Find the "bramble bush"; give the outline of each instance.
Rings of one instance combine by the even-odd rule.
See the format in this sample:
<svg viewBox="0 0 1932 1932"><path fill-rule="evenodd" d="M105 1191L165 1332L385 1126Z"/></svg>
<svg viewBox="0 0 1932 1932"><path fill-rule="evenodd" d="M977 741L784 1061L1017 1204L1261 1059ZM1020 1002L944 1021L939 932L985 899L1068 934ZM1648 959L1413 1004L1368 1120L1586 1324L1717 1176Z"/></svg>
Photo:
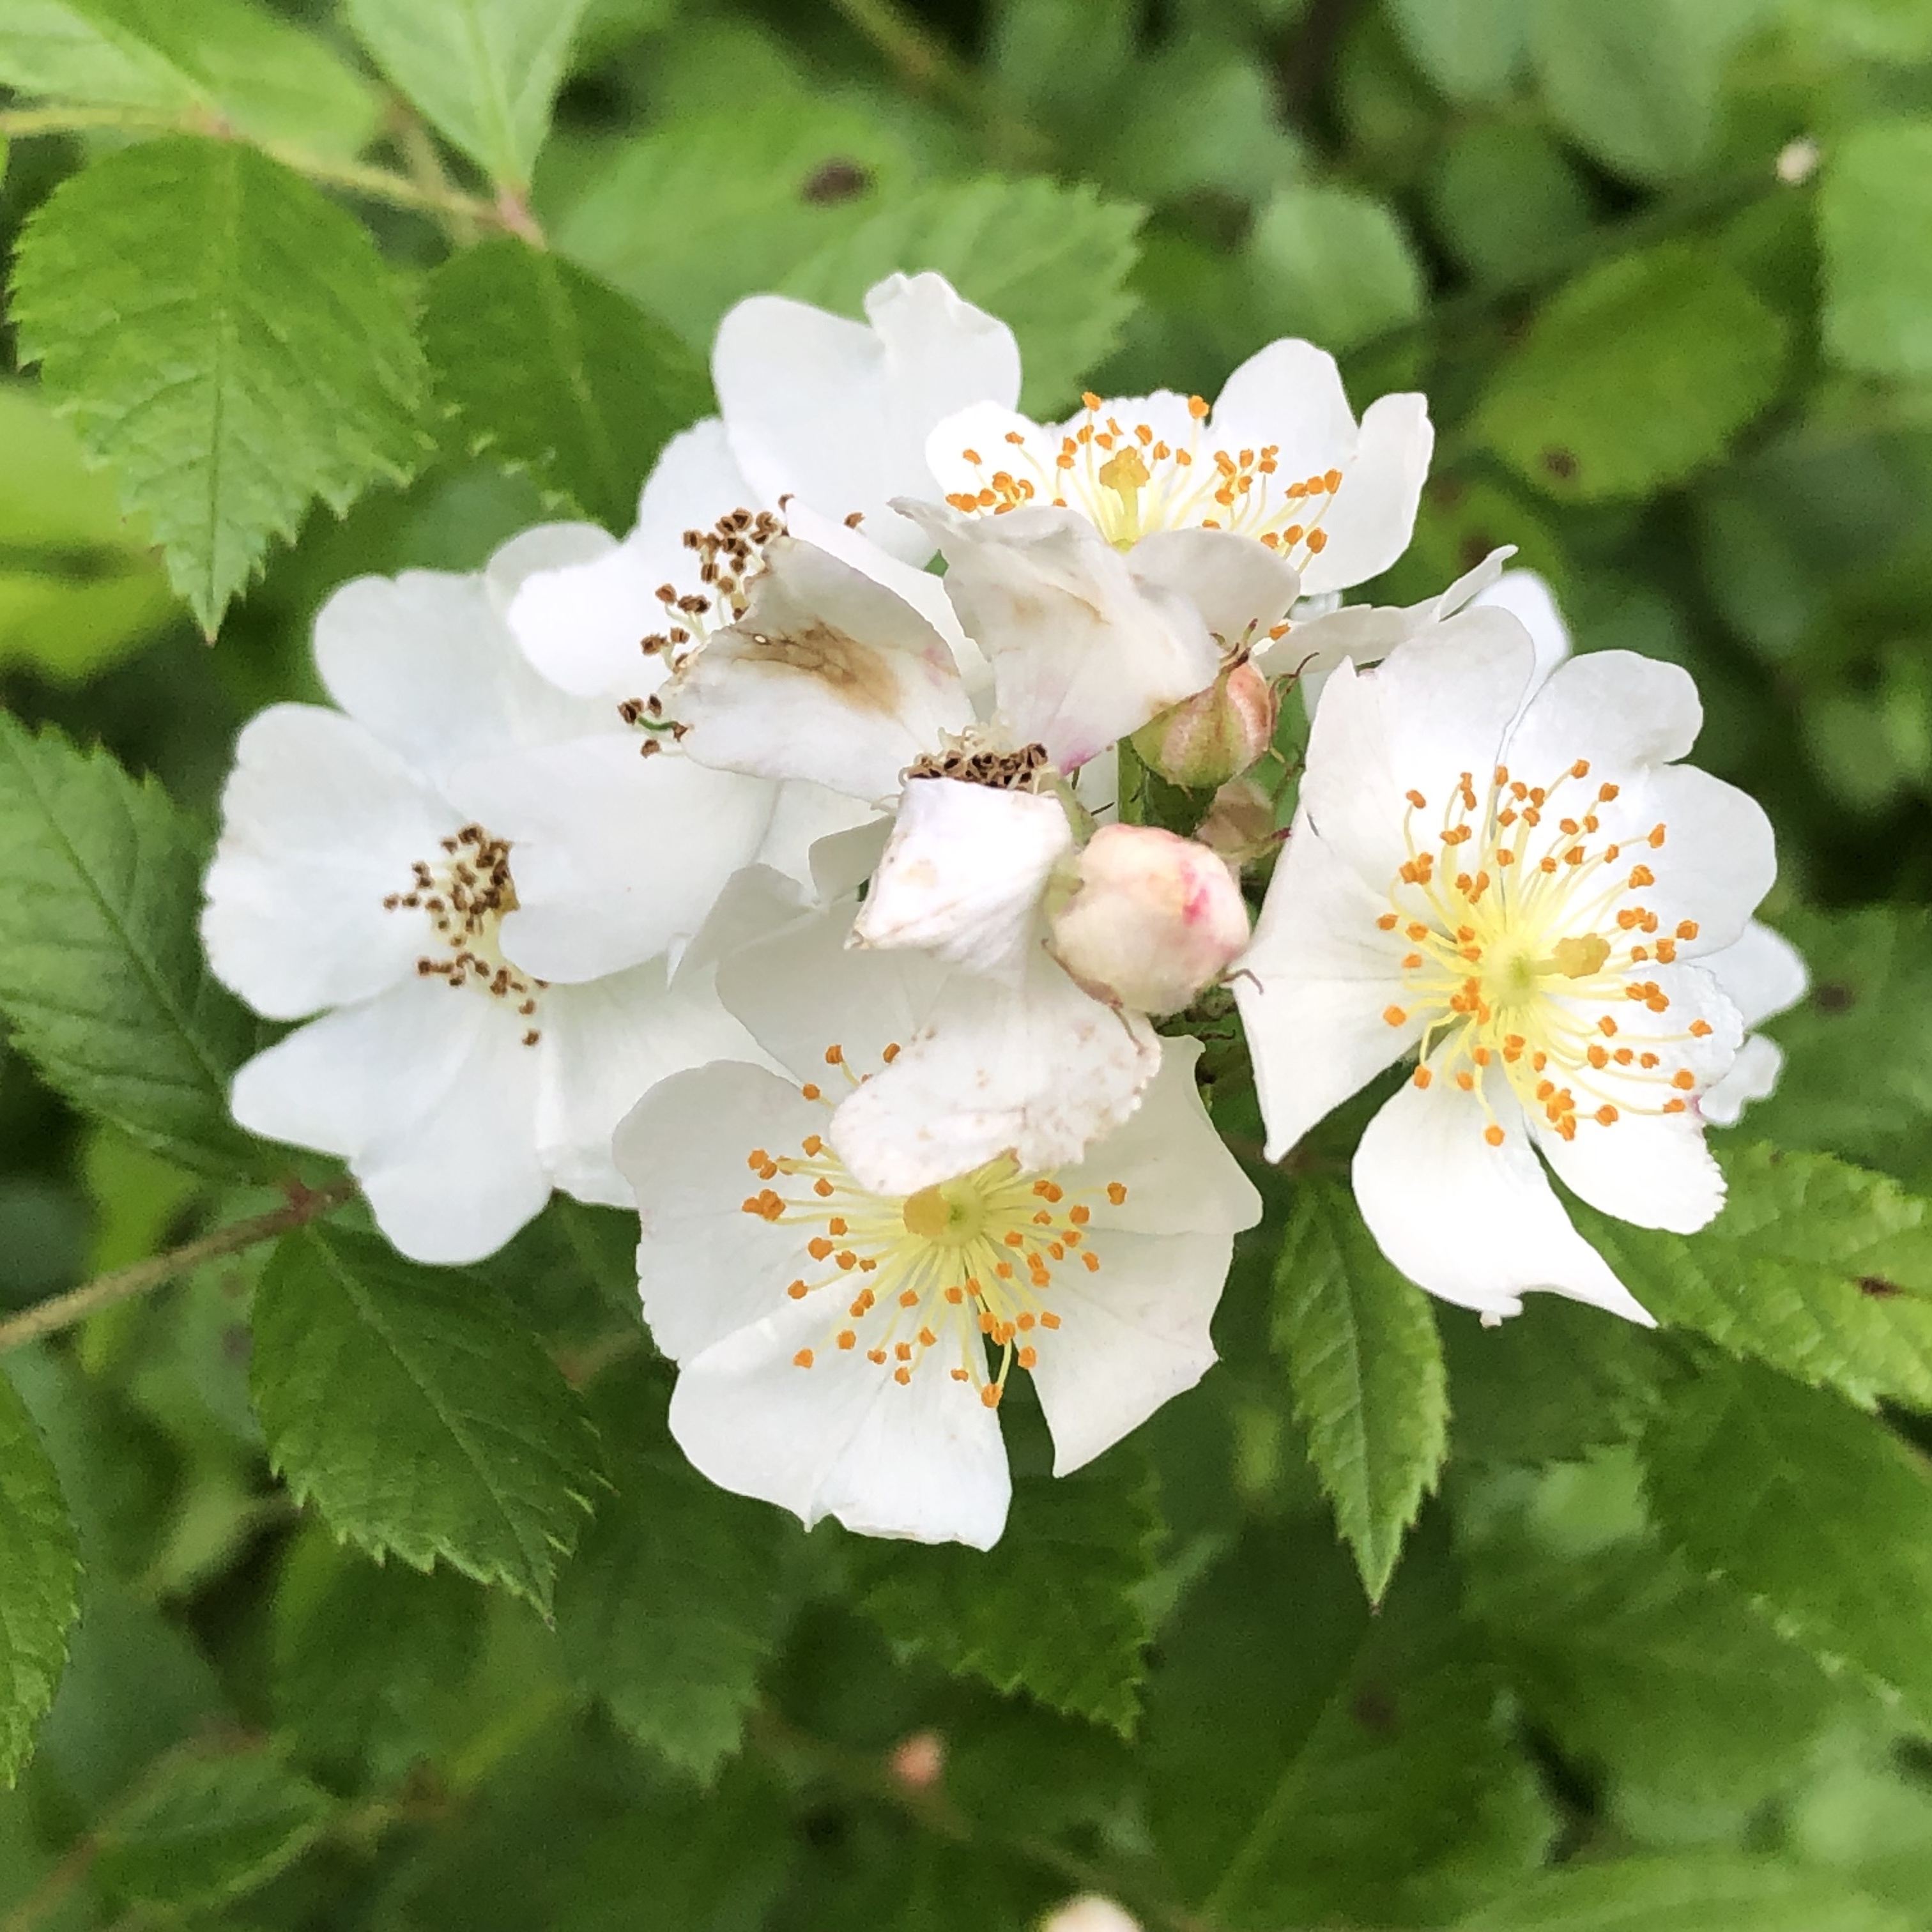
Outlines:
<svg viewBox="0 0 1932 1932"><path fill-rule="evenodd" d="M0 1930L1020 1932L1089 1894L1168 1932L1907 1932L1932 1922L1932 0L0 0L8 369L0 413ZM1633 651L1690 672L1704 700L1698 763L1763 803L1779 862L1762 916L1804 956L1809 990L1764 1028L1784 1057L1775 1088L1711 1136L1726 1202L1693 1233L1634 1225L1567 1195L1572 1220L1654 1328L1548 1294L1500 1326L1423 1292L1349 1182L1351 1150L1399 1082L1377 1076L1274 1161L1229 982L1161 1024L1180 1081L1196 1037L1214 1126L1260 1193L1213 1320L1216 1366L1064 1479L1030 1380L988 1384L1012 1468L1004 1533L934 1544L862 1535L712 1485L638 1306L638 1216L571 1180L494 1252L421 1261L368 1171L238 1126L230 1084L312 1001L260 1019L210 968L199 922L238 729L266 706L318 701L316 614L352 578L478 571L518 532L572 519L622 536L665 445L714 410L712 339L743 298L772 292L850 317L885 278L932 271L1012 331L1029 416L1054 423L1097 397L1208 396L1264 344L1304 337L1338 356L1351 398L1425 393L1436 445L1407 550L1349 602L1414 607L1506 544L1554 593L1579 656ZM1209 802L1121 728L1120 817L1192 833ZM1310 704L1282 687L1252 903L1311 760ZM1434 1227L1445 1256L1487 1234L1481 1204ZM629 833L647 886L682 834Z"/></svg>

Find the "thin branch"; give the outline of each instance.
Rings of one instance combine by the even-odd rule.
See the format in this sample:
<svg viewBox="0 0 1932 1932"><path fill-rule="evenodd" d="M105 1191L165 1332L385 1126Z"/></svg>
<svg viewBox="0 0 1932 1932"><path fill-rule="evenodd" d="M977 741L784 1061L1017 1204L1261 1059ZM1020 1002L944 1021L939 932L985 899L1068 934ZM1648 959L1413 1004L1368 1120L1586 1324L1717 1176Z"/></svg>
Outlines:
<svg viewBox="0 0 1932 1932"><path fill-rule="evenodd" d="M0 1324L0 1355L74 1324L100 1311L159 1287L210 1260L245 1250L332 1212L353 1198L358 1190L353 1180L345 1176L316 1190L291 1186L286 1204L230 1226L163 1254L102 1276L64 1294L46 1300Z"/></svg>

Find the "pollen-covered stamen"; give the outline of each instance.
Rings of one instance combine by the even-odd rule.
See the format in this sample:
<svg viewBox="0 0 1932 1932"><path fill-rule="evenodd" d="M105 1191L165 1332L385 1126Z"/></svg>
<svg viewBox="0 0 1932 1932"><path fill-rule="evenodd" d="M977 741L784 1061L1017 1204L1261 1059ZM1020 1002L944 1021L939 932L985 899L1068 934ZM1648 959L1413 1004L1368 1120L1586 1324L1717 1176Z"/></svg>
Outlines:
<svg viewBox="0 0 1932 1932"><path fill-rule="evenodd" d="M1255 538L1299 566L1326 547L1322 522L1344 480L1337 468L1308 478L1282 478L1276 445L1229 449L1208 446L1201 434L1208 406L1199 396L1188 398L1189 433L1185 443L1172 443L1144 421L1124 426L1098 395L1088 393L1082 417L1062 430L1008 431L1004 449L988 454L968 446L959 453L976 478L976 488L949 494L948 503L961 512L1000 514L1037 501L1077 509L1123 550L1152 532L1196 527L1226 529Z"/></svg>
<svg viewBox="0 0 1932 1932"><path fill-rule="evenodd" d="M808 1369L828 1352L856 1353L904 1387L934 1357L934 1372L975 1385L986 1406L997 1406L1013 1366L1030 1370L1061 1317L1054 1309L1056 1270L1071 1266L1096 1274L1102 1262L1088 1238L1094 1203L1069 1193L1052 1175L1023 1172L1008 1155L905 1197L879 1196L859 1186L821 1135L805 1136L796 1154L752 1149L746 1163L760 1186L741 1203L743 1213L799 1232L799 1257L785 1292L795 1301L821 1295L827 1306L825 1342L795 1354L795 1365ZM1115 1180L1102 1191L1114 1206L1126 1199L1125 1185ZM850 1070L842 1048L827 1048L827 1063ZM806 1086L804 1097L821 1098L816 1085Z"/></svg>
<svg viewBox="0 0 1932 1932"><path fill-rule="evenodd" d="M1702 1081L1690 1056L1713 1028L1700 1018L1684 1029L1667 1018L1672 1001L1645 964L1674 961L1678 944L1696 938L1696 923L1683 920L1667 934L1642 895L1655 885L1668 830L1660 824L1634 842L1604 838L1598 811L1618 796L1616 784L1588 785L1589 765L1580 759L1546 784L1528 784L1499 766L1479 791L1473 774L1463 772L1436 809L1418 790L1406 794L1404 860L1378 925L1402 940L1405 995L1383 1015L1391 1027L1423 1020L1416 1084L1442 1077L1481 1097L1494 1069L1526 1109L1568 1140L1583 1121L1609 1127L1628 1114L1683 1113ZM1507 1138L1492 1118L1484 1131L1492 1146Z"/></svg>
<svg viewBox="0 0 1932 1932"><path fill-rule="evenodd" d="M511 1005L521 1018L532 1019L544 982L522 974L505 959L497 944L500 922L518 904L509 865L510 845L472 823L442 841L437 859L412 862L410 886L385 897L382 904L390 911L418 911L424 915L432 937L431 950L417 959L418 976L442 977L452 988L474 987ZM524 1045L535 1046L541 1035L533 1025L524 1035Z"/></svg>

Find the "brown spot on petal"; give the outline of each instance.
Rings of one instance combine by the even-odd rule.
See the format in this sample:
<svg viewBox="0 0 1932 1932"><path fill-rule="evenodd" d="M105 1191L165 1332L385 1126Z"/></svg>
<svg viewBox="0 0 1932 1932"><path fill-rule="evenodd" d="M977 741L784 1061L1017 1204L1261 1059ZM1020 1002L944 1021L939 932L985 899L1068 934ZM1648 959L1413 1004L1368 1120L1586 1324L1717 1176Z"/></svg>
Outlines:
<svg viewBox="0 0 1932 1932"><path fill-rule="evenodd" d="M820 682L856 710L889 715L896 710L898 696L898 679L883 654L820 620L789 632L759 632L754 640L758 647L755 661L766 664L778 664Z"/></svg>

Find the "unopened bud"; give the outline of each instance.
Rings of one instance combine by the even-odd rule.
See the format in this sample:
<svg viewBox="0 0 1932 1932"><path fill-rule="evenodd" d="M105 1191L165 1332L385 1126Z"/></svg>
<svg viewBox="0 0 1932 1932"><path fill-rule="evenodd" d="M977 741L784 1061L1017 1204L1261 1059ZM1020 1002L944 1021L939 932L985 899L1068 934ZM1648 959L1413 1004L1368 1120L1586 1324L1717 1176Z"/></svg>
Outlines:
<svg viewBox="0 0 1932 1932"><path fill-rule="evenodd" d="M1041 1922L1040 1932L1142 1932L1138 1922L1113 1901L1096 1894L1086 1894L1067 1901Z"/></svg>
<svg viewBox="0 0 1932 1932"><path fill-rule="evenodd" d="M1277 716L1274 687L1252 663L1244 658L1228 666L1207 689L1160 715L1132 735L1132 744L1144 762L1171 782L1191 790L1208 790L1248 770L1267 752L1272 742Z"/></svg>
<svg viewBox="0 0 1932 1932"><path fill-rule="evenodd" d="M1158 1015L1184 1008L1246 948L1250 935L1248 914L1234 876L1224 862L1205 846L1158 828L1113 824L1100 827L1080 854L1078 887L1052 921L1051 949L1073 979L1094 997L1134 1010Z"/></svg>
<svg viewBox="0 0 1932 1932"><path fill-rule="evenodd" d="M1276 824L1276 802L1267 789L1248 777L1232 778L1217 790L1208 812L1193 836L1237 870L1262 856L1275 847L1281 837Z"/></svg>

